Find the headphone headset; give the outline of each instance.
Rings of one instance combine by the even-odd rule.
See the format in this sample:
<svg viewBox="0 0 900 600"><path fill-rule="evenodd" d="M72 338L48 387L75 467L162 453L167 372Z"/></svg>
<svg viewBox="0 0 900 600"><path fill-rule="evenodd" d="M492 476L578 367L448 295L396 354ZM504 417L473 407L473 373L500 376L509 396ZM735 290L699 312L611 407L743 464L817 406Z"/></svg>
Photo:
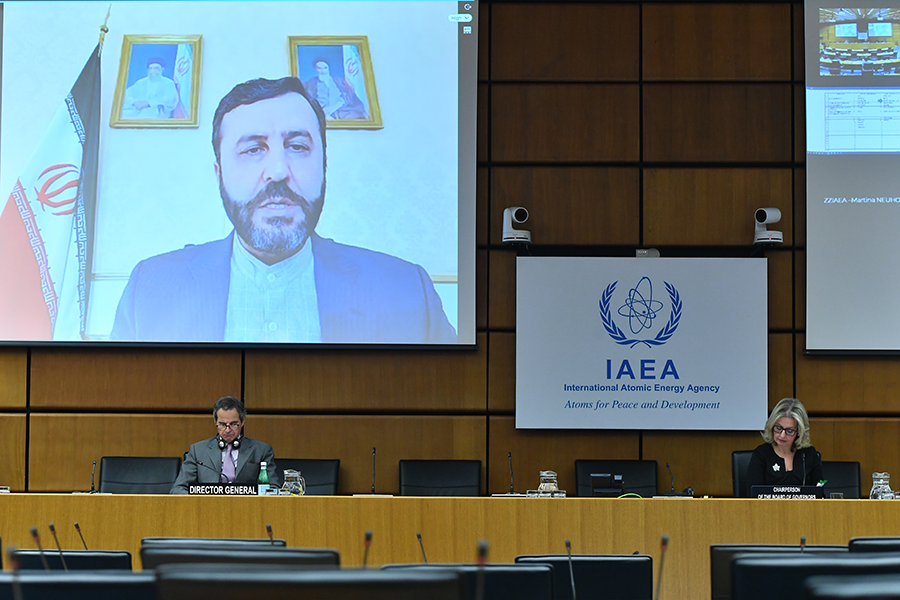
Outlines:
<svg viewBox="0 0 900 600"><path fill-rule="evenodd" d="M220 450L224 450L228 444L221 436L217 434L216 437L217 444ZM240 447L242 437L242 433L229 444L236 450Z"/></svg>

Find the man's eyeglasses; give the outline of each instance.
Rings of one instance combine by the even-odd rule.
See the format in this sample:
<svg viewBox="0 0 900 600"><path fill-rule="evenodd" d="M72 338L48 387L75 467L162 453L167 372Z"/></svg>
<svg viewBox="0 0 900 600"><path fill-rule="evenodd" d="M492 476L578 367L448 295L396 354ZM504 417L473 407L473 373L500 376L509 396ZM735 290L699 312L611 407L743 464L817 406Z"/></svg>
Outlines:
<svg viewBox="0 0 900 600"><path fill-rule="evenodd" d="M787 434L789 437L793 436L797 433L797 429L791 428L784 428L779 425L775 425L773 428L774 433L778 434L783 433Z"/></svg>
<svg viewBox="0 0 900 600"><path fill-rule="evenodd" d="M231 422L227 423L221 422L216 423L218 429L222 430L229 429L233 430L237 430L242 424L241 422Z"/></svg>

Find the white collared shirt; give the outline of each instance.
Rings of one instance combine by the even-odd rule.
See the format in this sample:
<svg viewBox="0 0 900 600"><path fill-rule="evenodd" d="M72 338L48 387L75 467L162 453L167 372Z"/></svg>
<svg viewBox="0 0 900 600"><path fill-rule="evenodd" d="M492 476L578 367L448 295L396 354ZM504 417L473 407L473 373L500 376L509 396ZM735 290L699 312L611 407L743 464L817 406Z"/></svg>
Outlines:
<svg viewBox="0 0 900 600"><path fill-rule="evenodd" d="M296 255L272 265L267 265L252 255L241 243L235 234L233 243L229 292L226 315L225 341L287 342L321 342L321 333L315 284L314 265L311 242L307 241Z"/></svg>

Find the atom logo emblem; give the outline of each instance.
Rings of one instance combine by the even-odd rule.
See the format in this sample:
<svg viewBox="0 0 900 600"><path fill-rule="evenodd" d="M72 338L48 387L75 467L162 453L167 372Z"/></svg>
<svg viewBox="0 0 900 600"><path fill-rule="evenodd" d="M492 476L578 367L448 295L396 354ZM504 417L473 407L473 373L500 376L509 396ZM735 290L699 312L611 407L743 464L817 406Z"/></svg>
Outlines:
<svg viewBox="0 0 900 600"><path fill-rule="evenodd" d="M618 315L628 318L631 332L636 335L647 329L651 328L654 320L663 306L662 302L653 299L652 283L648 277L642 277L638 284L628 292L628 297L624 305L618 309Z"/></svg>
<svg viewBox="0 0 900 600"><path fill-rule="evenodd" d="M653 337L642 339L635 337L651 328L665 306L663 302L653 298L653 289L651 280L647 277L642 277L634 287L630 289L623 305L618 308L617 314L628 319L629 328L634 337L629 337L615 322L612 317L610 306L618 281L608 284L599 302L601 320L606 331L616 344L634 347L644 343L648 348L665 344L677 330L682 312L682 302L678 290L668 282L664 283L671 305L671 313L665 326Z"/></svg>

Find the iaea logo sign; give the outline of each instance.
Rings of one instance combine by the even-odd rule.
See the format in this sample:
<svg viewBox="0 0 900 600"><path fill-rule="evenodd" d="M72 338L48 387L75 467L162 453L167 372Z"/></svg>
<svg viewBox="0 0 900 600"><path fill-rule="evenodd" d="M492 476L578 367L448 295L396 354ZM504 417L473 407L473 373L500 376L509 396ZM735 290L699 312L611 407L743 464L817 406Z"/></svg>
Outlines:
<svg viewBox="0 0 900 600"><path fill-rule="evenodd" d="M671 304L668 322L658 332L655 337L643 339L636 337L644 332L652 329L656 320L664 314L665 303L653 297L653 288L652 281L644 275L629 292L625 301L617 310L617 315L626 318L633 337L629 337L613 320L610 310L610 304L618 282L615 281L607 286L599 302L601 320L606 331L616 344L634 347L642 343L648 347L664 345L672 336L678 327L682 311L682 303L677 289L668 282L663 281Z"/></svg>

